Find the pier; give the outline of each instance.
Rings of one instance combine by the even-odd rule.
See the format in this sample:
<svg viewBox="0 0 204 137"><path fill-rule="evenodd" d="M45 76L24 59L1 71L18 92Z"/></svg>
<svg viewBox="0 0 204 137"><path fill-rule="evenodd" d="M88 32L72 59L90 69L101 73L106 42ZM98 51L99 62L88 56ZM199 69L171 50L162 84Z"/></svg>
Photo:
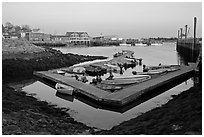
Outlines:
<svg viewBox="0 0 204 137"><path fill-rule="evenodd" d="M93 100L106 105L115 106L121 107L136 100L141 96L147 93L149 93L153 90L160 87L164 86L175 81L179 79L186 80L194 75L195 65L191 65L189 66L181 66L180 69L172 72L168 72L167 74L152 78L149 80L139 83L131 85L120 90L116 92L111 92L104 90L100 89L93 85L84 83L80 81L78 81L70 77L69 77L54 73L52 70L48 71L44 71L34 72L34 75L40 78L45 79L56 82L57 83L61 83L75 88L74 92L77 94L78 93L90 98ZM132 55L132 52L128 52L122 56L115 58L109 61L119 61L128 55ZM97 64L100 65L100 63Z"/></svg>
<svg viewBox="0 0 204 137"><path fill-rule="evenodd" d="M185 31L183 34L183 28L180 28L180 30L178 30L178 38L176 46L176 50L184 57L189 61L192 62L196 62L196 60L198 56L202 50L202 43L200 39L196 37L196 27L197 19L195 16L194 21L194 36L192 38L188 38L188 27L189 26L185 25Z"/></svg>

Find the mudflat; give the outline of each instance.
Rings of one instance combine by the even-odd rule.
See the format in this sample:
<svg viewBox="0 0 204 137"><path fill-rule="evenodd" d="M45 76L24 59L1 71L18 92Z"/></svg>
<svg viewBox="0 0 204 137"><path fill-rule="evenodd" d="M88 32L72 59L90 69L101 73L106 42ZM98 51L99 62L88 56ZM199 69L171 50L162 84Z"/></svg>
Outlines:
<svg viewBox="0 0 204 137"><path fill-rule="evenodd" d="M47 70L52 69L71 66L77 63L97 59L103 59L106 57L96 56L98 57L90 56L84 56L72 54L63 54L58 51L43 47L39 47L34 45L28 41L24 40L8 40L2 39L2 79L3 83L2 88L2 134L5 135L9 134L18 135L16 134L25 135L48 135L52 134L56 135L69 134L75 135L82 134L108 135L110 134L114 135L129 134L133 135L144 134L153 135L157 134L170 135L168 134L181 135L189 134L191 135L202 134L202 88L197 86L185 91L178 95L173 97L173 99L166 104L141 115L136 118L132 119L112 128L111 130L106 130L95 132L93 128L77 122L66 113L67 109L63 108L57 108L55 106L43 101L39 101L31 95L27 95L26 93L21 91L21 88L13 88L9 86L11 82L22 83L27 79L28 80L32 79L33 71Z"/></svg>

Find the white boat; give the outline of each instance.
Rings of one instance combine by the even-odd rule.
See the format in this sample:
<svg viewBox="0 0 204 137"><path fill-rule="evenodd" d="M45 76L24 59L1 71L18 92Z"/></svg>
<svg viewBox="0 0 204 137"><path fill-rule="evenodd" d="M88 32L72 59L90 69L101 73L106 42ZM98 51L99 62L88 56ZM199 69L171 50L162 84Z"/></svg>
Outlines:
<svg viewBox="0 0 204 137"><path fill-rule="evenodd" d="M65 73L65 72L61 70L57 70L56 73L59 74L64 75Z"/></svg>
<svg viewBox="0 0 204 137"><path fill-rule="evenodd" d="M134 76L135 75L150 75L163 74L169 72L165 70L150 70L147 72L138 72L134 71L132 72Z"/></svg>
<svg viewBox="0 0 204 137"><path fill-rule="evenodd" d="M118 66L110 64L103 64L106 66L113 68L118 68Z"/></svg>
<svg viewBox="0 0 204 137"><path fill-rule="evenodd" d="M150 76L146 75L148 76L142 76L138 77L140 76L133 78L115 78L111 80L104 80L101 82L102 84L113 85L127 85L139 83L143 82L150 79L152 77Z"/></svg>
<svg viewBox="0 0 204 137"><path fill-rule="evenodd" d="M70 86L65 85L60 83L57 83L55 86L56 89L59 93L71 95L73 94L74 88Z"/></svg>
<svg viewBox="0 0 204 137"><path fill-rule="evenodd" d="M84 73L86 69L83 67L75 67L74 69L73 67L73 72L82 73Z"/></svg>
<svg viewBox="0 0 204 137"><path fill-rule="evenodd" d="M173 71L180 69L180 65L161 65L157 66L146 66L146 69L151 70L160 70Z"/></svg>
<svg viewBox="0 0 204 137"><path fill-rule="evenodd" d="M114 76L113 79L139 79L147 77L149 77L149 75L132 75L130 76Z"/></svg>

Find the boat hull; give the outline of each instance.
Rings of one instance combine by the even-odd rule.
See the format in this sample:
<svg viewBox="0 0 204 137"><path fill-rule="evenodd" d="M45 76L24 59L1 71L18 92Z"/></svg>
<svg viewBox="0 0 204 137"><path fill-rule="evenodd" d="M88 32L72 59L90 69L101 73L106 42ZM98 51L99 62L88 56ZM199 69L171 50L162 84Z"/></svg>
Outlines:
<svg viewBox="0 0 204 137"><path fill-rule="evenodd" d="M74 88L70 86L65 85L58 83L57 83L55 87L57 91L58 92L62 94L72 95L74 90Z"/></svg>
<svg viewBox="0 0 204 137"><path fill-rule="evenodd" d="M150 76L142 76L144 77L130 78L116 78L112 80L105 80L101 82L102 84L113 85L128 85L133 84L140 83L144 81L148 80L152 77Z"/></svg>

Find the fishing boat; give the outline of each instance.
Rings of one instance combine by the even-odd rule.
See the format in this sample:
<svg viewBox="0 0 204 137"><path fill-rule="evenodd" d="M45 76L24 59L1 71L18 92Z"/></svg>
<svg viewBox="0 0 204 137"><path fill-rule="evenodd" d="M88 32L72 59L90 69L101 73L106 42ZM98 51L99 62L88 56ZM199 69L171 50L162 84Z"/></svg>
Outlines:
<svg viewBox="0 0 204 137"><path fill-rule="evenodd" d="M58 92L64 94L72 95L74 90L74 88L70 86L65 85L60 83L57 83L55 86L55 87L57 91Z"/></svg>
<svg viewBox="0 0 204 137"><path fill-rule="evenodd" d="M148 75L146 76L139 76L141 77L138 76L134 78L115 78L111 80L105 80L101 81L102 84L113 85L127 85L139 83L143 82L150 79L152 77Z"/></svg>

